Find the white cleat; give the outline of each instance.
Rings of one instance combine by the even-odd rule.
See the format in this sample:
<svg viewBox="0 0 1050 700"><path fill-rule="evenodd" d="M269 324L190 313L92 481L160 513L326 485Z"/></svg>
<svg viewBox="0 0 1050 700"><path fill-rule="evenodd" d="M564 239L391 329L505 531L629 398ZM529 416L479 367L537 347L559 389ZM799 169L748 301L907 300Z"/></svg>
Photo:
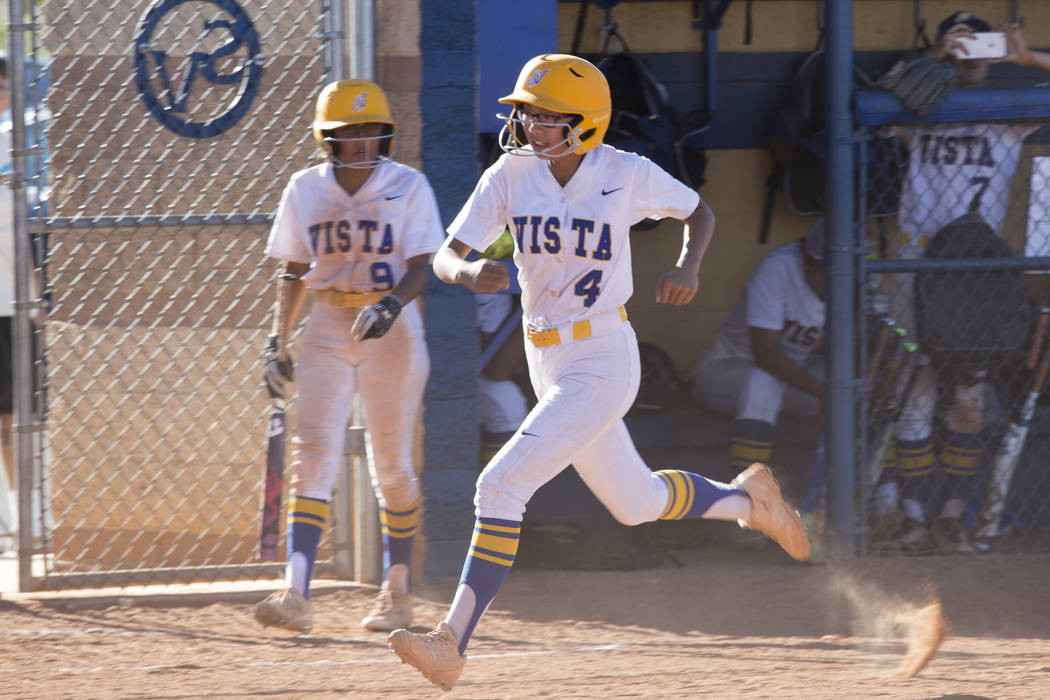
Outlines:
<svg viewBox="0 0 1050 700"><path fill-rule="evenodd" d="M408 663L417 669L425 678L445 691L450 691L460 675L467 660L467 656L459 654L457 638L446 623L442 622L432 631L426 634L414 633L406 629L396 629L388 636L388 645L393 653L400 657L403 663Z"/></svg>
<svg viewBox="0 0 1050 700"><path fill-rule="evenodd" d="M365 629L373 631L390 631L402 628L407 628L411 625L413 617L411 595L384 589L379 594L372 609L361 623Z"/></svg>
<svg viewBox="0 0 1050 700"><path fill-rule="evenodd" d="M295 632L304 633L310 631L312 624L311 603L296 588L290 587L273 593L255 607L255 618L264 626L277 626Z"/></svg>
<svg viewBox="0 0 1050 700"><path fill-rule="evenodd" d="M782 498L779 485L768 468L763 464L756 462L734 479L730 485L745 491L751 499L751 512L747 519L737 520L741 527L759 531L765 534L778 543L790 556L800 561L808 561L811 554L811 546L805 528L796 512Z"/></svg>

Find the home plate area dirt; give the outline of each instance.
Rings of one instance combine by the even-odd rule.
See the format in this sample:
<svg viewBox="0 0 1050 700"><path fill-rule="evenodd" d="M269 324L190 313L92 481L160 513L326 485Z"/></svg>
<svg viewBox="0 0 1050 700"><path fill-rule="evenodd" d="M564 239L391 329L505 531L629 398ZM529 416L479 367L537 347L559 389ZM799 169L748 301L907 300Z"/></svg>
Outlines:
<svg viewBox="0 0 1050 700"><path fill-rule="evenodd" d="M375 587L320 580L314 592L314 628L302 636L258 627L251 609L277 582L249 591L218 585L192 592L136 590L7 595L0 602L0 698L280 698L729 698L1050 698L1050 557L1045 555L851 559L818 566L797 565L779 551L745 552L700 548L680 552L657 568L624 572L515 568L473 637L463 675L450 693L444 693L387 651L384 634L366 632L358 626L376 594ZM416 584L416 631L427 631L443 618L457 581Z"/></svg>

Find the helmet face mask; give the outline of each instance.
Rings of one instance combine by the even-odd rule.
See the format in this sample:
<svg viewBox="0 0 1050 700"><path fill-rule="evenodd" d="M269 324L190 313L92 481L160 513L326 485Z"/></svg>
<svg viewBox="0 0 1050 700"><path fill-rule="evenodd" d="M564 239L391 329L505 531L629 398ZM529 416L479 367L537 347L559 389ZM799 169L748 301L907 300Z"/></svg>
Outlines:
<svg viewBox="0 0 1050 700"><path fill-rule="evenodd" d="M392 158L396 150L396 124L392 117L387 99L382 89L372 81L356 79L337 81L329 84L321 91L317 102L315 119L312 126L315 141L328 160L336 167L344 167L368 169L376 166L385 158ZM339 143L356 143L362 141L375 141L379 144L373 156L361 160L341 159ZM361 136L337 138L333 132L341 127L366 124L383 124L383 133L377 136Z"/></svg>
<svg viewBox="0 0 1050 700"><path fill-rule="evenodd" d="M572 118L568 121L548 122L526 115L520 104L516 104L510 115L498 114L498 118L505 122L499 134L499 144L502 150L513 155L534 156L549 158L557 158L576 153L582 153L581 132L580 126L583 119L580 114L564 115ZM537 151L532 145L527 136L527 132L530 125L551 129L561 127L563 137L558 141Z"/></svg>
<svg viewBox="0 0 1050 700"><path fill-rule="evenodd" d="M594 65L579 57L563 54L543 54L525 64L518 78L514 91L498 101L513 106L510 115L497 115L505 122L499 138L500 146L505 152L517 155L538 155L549 158L572 154L583 154L601 144L610 121L611 102L608 84L604 76ZM523 117L522 105L527 105L552 113L573 117L567 124L557 123L566 127L563 141L543 148L540 152L532 150L526 137L526 129L529 124L545 124L539 120ZM566 144L564 152L554 153L562 144Z"/></svg>
<svg viewBox="0 0 1050 700"><path fill-rule="evenodd" d="M322 131L322 149L327 155L330 162L336 167L358 168L365 169L373 168L380 163L382 158L390 158L393 150L394 133L391 127L385 124L378 124L383 127L382 132L378 135L343 137L336 136L336 129L326 129ZM364 158L356 160L350 159L346 154L347 150L353 150L353 144L363 143L367 144L373 142L378 144L374 150L366 146ZM342 151L339 144L352 144L347 146Z"/></svg>

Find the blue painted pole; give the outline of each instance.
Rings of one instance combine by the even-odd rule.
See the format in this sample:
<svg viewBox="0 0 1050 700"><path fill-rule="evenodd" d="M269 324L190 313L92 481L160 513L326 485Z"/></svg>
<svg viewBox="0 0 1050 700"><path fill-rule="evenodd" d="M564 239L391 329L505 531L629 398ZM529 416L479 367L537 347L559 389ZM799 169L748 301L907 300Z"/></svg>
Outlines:
<svg viewBox="0 0 1050 700"><path fill-rule="evenodd" d="M827 347L828 353L826 411L829 517L828 548L831 557L851 556L856 552L855 461L854 339L856 274L854 257L853 132L850 104L852 90L853 26L852 0L827 0L826 7L827 50L825 65L826 74L827 196L828 203L826 252L827 270Z"/></svg>

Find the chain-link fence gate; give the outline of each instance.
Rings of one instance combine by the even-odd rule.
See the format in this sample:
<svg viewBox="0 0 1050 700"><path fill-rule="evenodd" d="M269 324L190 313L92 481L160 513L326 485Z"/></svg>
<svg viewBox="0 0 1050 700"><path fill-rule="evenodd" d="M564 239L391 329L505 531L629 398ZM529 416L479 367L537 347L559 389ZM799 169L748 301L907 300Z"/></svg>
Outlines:
<svg viewBox="0 0 1050 700"><path fill-rule="evenodd" d="M990 120L880 122L871 118L863 132L866 160L859 171L868 176L857 203L863 212L860 244L873 252L862 266L865 295L866 364L870 389L866 394L864 448L857 469L867 522L869 551L916 554L997 551L1044 551L1050 547L1050 469L1050 409L1040 401L1050 352L1045 309L1050 300L1050 131L1043 127L1050 103L1044 95L1029 103L1040 118L1025 119L1034 110L1015 109L1016 118ZM992 92L973 94L1010 116L1009 100ZM1026 434L1024 405L1035 408Z"/></svg>
<svg viewBox="0 0 1050 700"><path fill-rule="evenodd" d="M276 576L281 566L256 562L268 402L260 384L261 357L272 314L275 264L266 262L263 251L271 217L289 175L313 162L316 152L309 127L316 93L333 72L325 40L343 34L321 3L170 0L139 2L11 1L11 31L27 37L21 61L27 85L25 137L29 237L38 253L21 263L36 266L50 307L44 325L32 327L37 381L18 380L33 397L30 419L20 419L31 486L19 490L32 532L22 534L20 586L29 589ZM320 573L331 563L332 546L327 537L317 566Z"/></svg>

